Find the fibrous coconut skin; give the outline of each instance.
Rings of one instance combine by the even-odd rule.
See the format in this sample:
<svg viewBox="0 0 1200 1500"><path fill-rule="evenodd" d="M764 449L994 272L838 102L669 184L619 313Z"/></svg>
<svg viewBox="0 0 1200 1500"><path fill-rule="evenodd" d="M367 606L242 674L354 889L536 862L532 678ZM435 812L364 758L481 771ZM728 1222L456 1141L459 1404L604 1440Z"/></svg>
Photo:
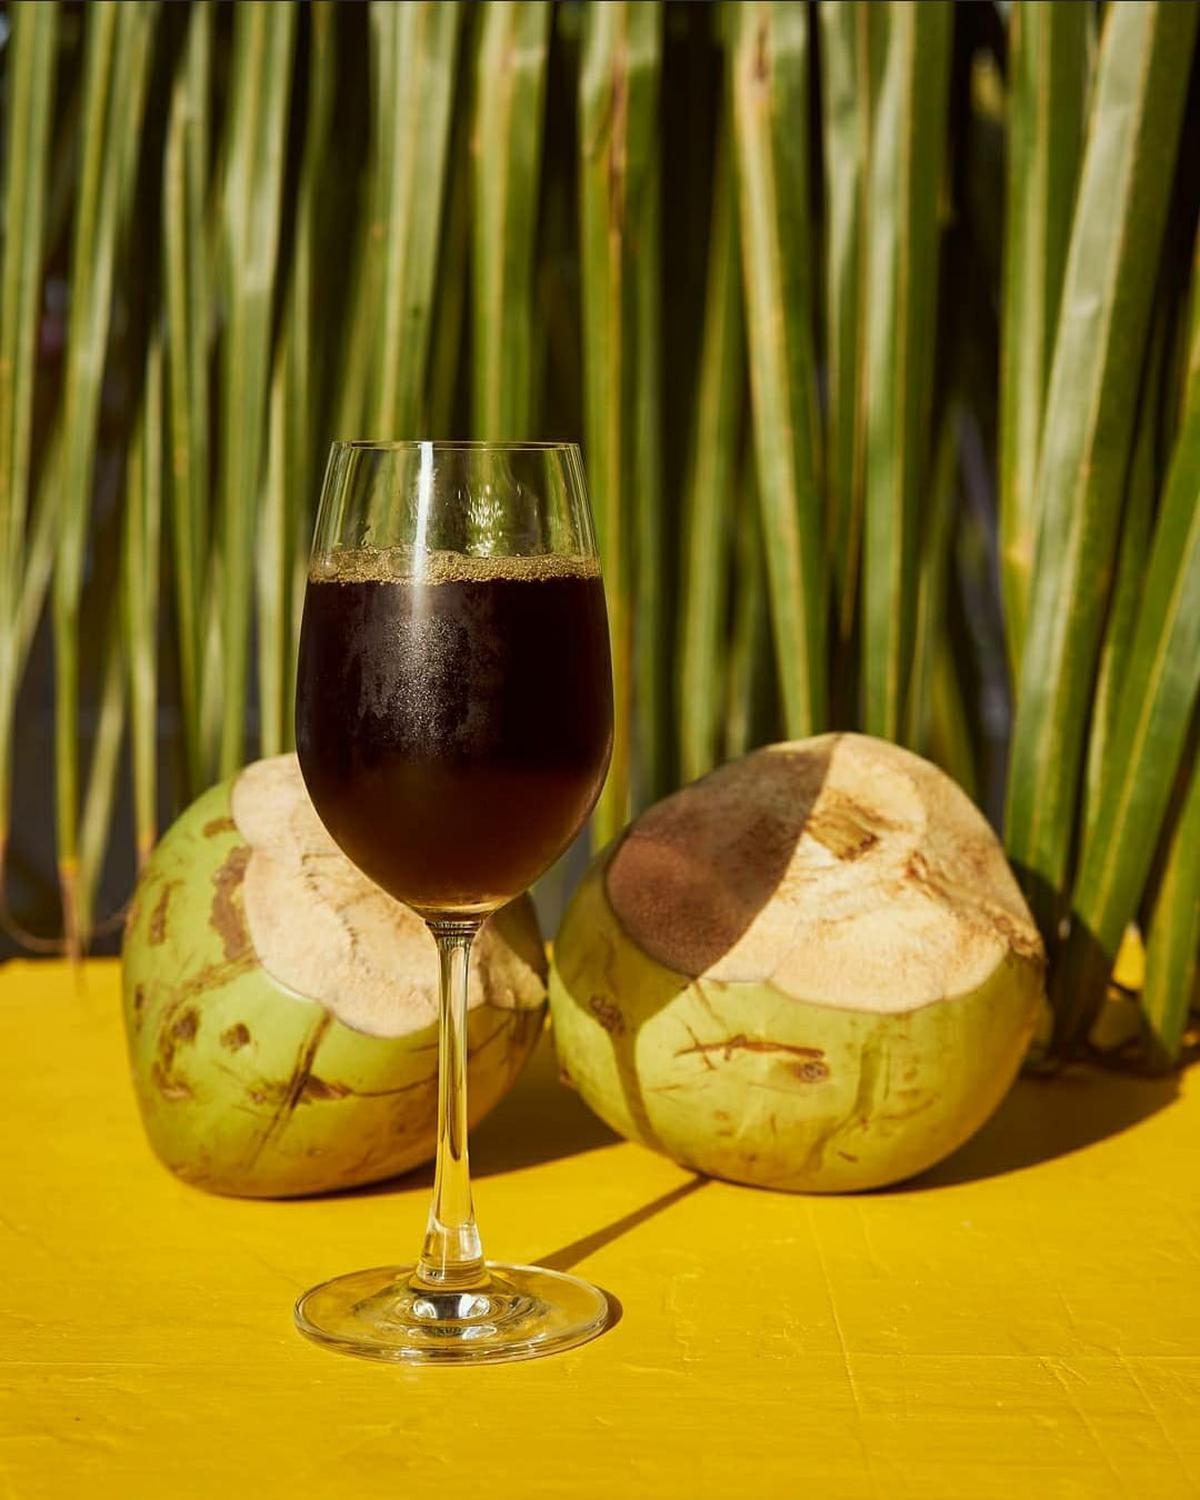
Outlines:
<svg viewBox="0 0 1200 1500"><path fill-rule="evenodd" d="M835 1192L877 1187L913 1176L952 1152L991 1115L1021 1065L1043 998L1044 954L1036 929L992 829L963 792L937 768L898 746L860 735L829 735L755 751L652 807L596 861L566 913L555 945L550 1002L560 1063L591 1107L613 1128L709 1175L791 1191Z"/></svg>
<svg viewBox="0 0 1200 1500"><path fill-rule="evenodd" d="M312 809L294 755L258 762L201 797L165 835L146 866L127 926L122 958L125 1019L133 1079L147 1135L161 1161L187 1181L218 1192L251 1196L291 1196L376 1181L424 1162L434 1154L437 1087L437 963L435 946L422 920L378 889L341 854ZM476 939L472 962L469 1023L469 1100L472 1123L482 1117L509 1088L537 1039L544 1019L546 961L532 906L527 897L496 914Z"/></svg>

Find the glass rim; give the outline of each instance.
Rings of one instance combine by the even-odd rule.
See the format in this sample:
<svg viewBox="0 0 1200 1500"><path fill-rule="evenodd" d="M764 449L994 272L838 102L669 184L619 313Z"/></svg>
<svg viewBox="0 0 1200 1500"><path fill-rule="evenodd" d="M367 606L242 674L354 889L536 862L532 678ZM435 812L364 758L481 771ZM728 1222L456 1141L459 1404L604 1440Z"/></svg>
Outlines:
<svg viewBox="0 0 1200 1500"><path fill-rule="evenodd" d="M371 451L385 453L424 450L454 452L546 452L579 453L580 445L577 441L559 440L493 440L463 439L334 439L331 444L331 450Z"/></svg>

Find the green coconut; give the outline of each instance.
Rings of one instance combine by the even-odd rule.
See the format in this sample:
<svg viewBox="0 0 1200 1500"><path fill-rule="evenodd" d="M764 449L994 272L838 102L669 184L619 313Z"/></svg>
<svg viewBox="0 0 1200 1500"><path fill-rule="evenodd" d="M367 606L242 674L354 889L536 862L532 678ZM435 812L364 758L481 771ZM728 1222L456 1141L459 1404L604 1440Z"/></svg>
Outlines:
<svg viewBox="0 0 1200 1500"><path fill-rule="evenodd" d="M993 831L964 793L941 770L906 750L873 738L846 733L768 747L730 764L652 807L596 861L565 913L555 947L550 989L554 1032L563 1073L608 1125L700 1172L754 1185L813 1192L867 1189L904 1179L932 1165L964 1142L993 1112L1018 1071L1043 1003L1044 956L1038 933Z"/></svg>
<svg viewBox="0 0 1200 1500"><path fill-rule="evenodd" d="M158 1157L180 1177L213 1191L254 1196L287 1196L367 1183L410 1169L434 1155L437 1093L437 962L435 945L423 922L361 874L336 847L312 808L294 755L260 761L200 797L166 834L147 863L126 930L123 954L124 1011L132 1073L145 1130ZM526 897L490 920L474 944L469 989L469 1101L472 1122L482 1117L506 1092L536 1041L544 1016L546 965L533 906Z"/></svg>

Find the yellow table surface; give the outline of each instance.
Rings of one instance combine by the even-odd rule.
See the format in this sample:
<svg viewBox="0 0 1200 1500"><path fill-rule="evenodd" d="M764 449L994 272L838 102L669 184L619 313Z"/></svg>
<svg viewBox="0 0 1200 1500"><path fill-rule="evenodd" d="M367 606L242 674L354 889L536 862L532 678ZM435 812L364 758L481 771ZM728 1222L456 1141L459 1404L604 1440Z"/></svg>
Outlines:
<svg viewBox="0 0 1200 1500"><path fill-rule="evenodd" d="M9 964L0 974L0 1497L48 1497L300 1497L815 1497L1168 1497L1200 1494L1200 1094L1196 1079L1149 1081L1082 1072L1052 1084L1021 1082L995 1120L956 1157L909 1187L857 1198L798 1198L696 1179L658 1156L613 1138L558 1081L546 1049L473 1140L479 1217L492 1255L579 1270L619 1299L620 1319L599 1341L567 1355L504 1367L412 1371L336 1357L294 1334L290 1307L299 1290L336 1272L412 1256L424 1225L429 1173L355 1195L276 1203L214 1198L180 1184L155 1162L144 1142L127 1078L116 964L95 962L75 981L62 965Z"/></svg>

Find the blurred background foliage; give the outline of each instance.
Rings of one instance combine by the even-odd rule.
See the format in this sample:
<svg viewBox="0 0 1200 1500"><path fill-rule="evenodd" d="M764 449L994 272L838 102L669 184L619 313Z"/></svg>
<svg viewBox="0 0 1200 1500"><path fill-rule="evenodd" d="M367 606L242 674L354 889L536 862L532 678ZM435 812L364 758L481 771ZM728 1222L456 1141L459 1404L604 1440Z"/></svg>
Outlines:
<svg viewBox="0 0 1200 1500"><path fill-rule="evenodd" d="M1200 934L1200 786L1195 753L1200 662L1200 303L1195 290L1200 141L1195 5L1162 3L566 3L25 3L3 10L3 265L0 310L0 813L8 951L113 946L136 866L172 815L218 776L291 745L293 663L311 519L332 436L564 437L583 441L601 539L615 650L618 749L592 837L605 842L645 803L759 742L846 727L898 739L946 767L1000 826L1051 949L1056 1046L1066 1052L1090 1033L1127 933L1121 977L1139 992L1119 1042L1139 1060L1169 1065L1185 1046ZM542 892L552 929L565 876Z"/></svg>

